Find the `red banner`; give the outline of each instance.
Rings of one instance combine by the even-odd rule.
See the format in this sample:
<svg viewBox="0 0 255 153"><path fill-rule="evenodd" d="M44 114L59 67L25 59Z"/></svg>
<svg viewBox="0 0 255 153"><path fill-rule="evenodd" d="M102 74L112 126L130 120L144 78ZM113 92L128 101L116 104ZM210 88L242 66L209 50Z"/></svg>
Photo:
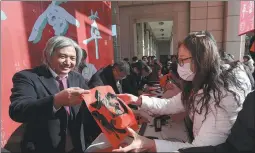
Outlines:
<svg viewBox="0 0 255 153"><path fill-rule="evenodd" d="M240 14L239 31L239 35L241 35L254 30L255 29L254 26L254 1L241 1Z"/></svg>
<svg viewBox="0 0 255 153"><path fill-rule="evenodd" d="M132 110L129 108L124 100L127 100L127 97L123 97L124 99L117 98L111 86L99 86L90 90L90 94L83 95L83 98L89 110L99 126L106 137L111 144L113 148L113 149L117 149L124 140L128 135L128 130L127 132L126 128L129 127L133 129L137 131L138 127L135 116Z"/></svg>
<svg viewBox="0 0 255 153"><path fill-rule="evenodd" d="M12 121L9 115L9 109L12 84L12 78L15 73L19 71L37 66L42 64L43 50L48 39L57 34L64 35L71 38L77 42L81 47L87 51L88 57L88 62L94 64L97 69L113 63L113 45L111 29L112 23L112 14L110 1L105 2L99 1L66 1L60 1L1 1L1 54L0 58L1 71L5 73L1 73L1 103L1 148L4 147L11 152L19 152L20 142L23 132L24 127L19 123ZM63 11L65 13L58 13L59 18L52 15L59 10ZM64 31L59 31L60 28L56 28L56 26L65 25ZM64 23L63 24L56 21L50 23L51 19L55 18ZM55 10L53 13L46 10ZM54 6L54 9L47 9L49 8Z"/></svg>

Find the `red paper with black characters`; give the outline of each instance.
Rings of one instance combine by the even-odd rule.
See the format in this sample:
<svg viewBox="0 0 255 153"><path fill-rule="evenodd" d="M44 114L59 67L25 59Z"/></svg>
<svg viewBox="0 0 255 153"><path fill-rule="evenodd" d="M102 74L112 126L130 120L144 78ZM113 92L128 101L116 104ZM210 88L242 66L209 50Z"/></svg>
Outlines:
<svg viewBox="0 0 255 153"><path fill-rule="evenodd" d="M89 110L104 134L108 140L112 145L113 148L118 148L120 144L128 134L127 127L129 127L137 131L138 127L135 117L135 116L132 111L125 103L125 102L120 99L116 96L112 87L108 86L100 86L94 88L90 90L90 94L85 94L82 96Z"/></svg>

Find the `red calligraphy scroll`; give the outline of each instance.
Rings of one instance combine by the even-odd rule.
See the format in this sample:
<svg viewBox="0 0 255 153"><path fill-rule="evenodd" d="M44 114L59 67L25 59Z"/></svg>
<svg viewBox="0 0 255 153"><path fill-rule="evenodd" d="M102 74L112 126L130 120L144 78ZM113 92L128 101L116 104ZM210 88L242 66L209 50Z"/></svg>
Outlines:
<svg viewBox="0 0 255 153"><path fill-rule="evenodd" d="M110 86L100 86L90 90L90 94L85 94L84 93L83 98L89 110L99 126L106 137L111 144L113 148L114 149L118 148L120 144L125 138L129 134L127 130L127 127L129 127L133 129L133 130L137 130L138 128L137 122L135 118L135 116L132 111L127 105L127 104L116 96L113 90Z"/></svg>

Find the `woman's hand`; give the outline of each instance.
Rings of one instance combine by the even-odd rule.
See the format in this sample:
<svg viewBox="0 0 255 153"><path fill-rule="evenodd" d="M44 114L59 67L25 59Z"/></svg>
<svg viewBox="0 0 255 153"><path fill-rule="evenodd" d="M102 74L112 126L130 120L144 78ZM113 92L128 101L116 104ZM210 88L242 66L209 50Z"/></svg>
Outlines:
<svg viewBox="0 0 255 153"><path fill-rule="evenodd" d="M170 82L167 82L165 86L165 90L179 90L182 91L178 88L180 87L177 87L174 83Z"/></svg>
<svg viewBox="0 0 255 153"><path fill-rule="evenodd" d="M138 121L138 124L149 123L150 122L150 118L146 118L148 117L143 114L139 112L141 111L139 111L133 110L133 112L136 117Z"/></svg>
<svg viewBox="0 0 255 153"><path fill-rule="evenodd" d="M156 146L154 140L149 139L145 137L139 135L132 129L128 127L127 129L129 133L133 136L134 140L129 145L124 147L125 148L120 147L119 149L114 149L113 152L131 152L129 151L134 152L156 152Z"/></svg>
<svg viewBox="0 0 255 153"><path fill-rule="evenodd" d="M118 94L117 97L124 101L126 104L132 104L138 106L140 106L142 103L140 96L138 99L138 97L131 94Z"/></svg>
<svg viewBox="0 0 255 153"><path fill-rule="evenodd" d="M167 82L165 86L165 90L171 90L175 88L176 87L173 83L169 82Z"/></svg>

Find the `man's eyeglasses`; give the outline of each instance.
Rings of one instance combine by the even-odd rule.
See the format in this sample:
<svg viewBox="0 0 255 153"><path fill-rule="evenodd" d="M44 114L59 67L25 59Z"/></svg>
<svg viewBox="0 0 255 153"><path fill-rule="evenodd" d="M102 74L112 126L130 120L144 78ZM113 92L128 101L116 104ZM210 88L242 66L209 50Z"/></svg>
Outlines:
<svg viewBox="0 0 255 153"><path fill-rule="evenodd" d="M185 61L192 58L193 57L187 57L189 58L182 59L178 59L178 64L181 66L183 66Z"/></svg>

